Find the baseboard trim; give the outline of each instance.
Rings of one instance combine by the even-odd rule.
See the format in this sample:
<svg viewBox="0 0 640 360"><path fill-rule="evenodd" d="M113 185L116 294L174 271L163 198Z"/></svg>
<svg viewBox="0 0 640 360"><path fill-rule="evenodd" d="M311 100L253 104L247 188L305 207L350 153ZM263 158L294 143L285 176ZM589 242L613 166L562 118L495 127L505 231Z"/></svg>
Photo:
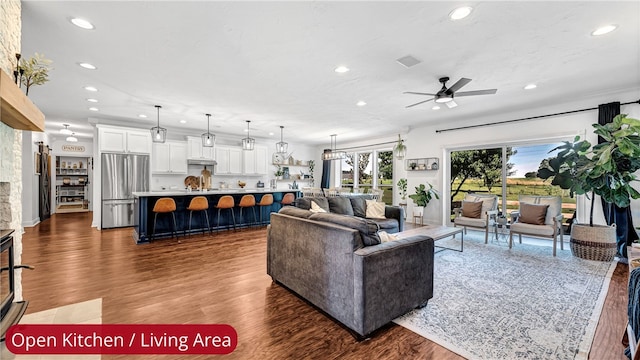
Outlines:
<svg viewBox="0 0 640 360"><path fill-rule="evenodd" d="M32 227L40 223L40 219L39 217L30 221L23 221L22 224L23 227Z"/></svg>

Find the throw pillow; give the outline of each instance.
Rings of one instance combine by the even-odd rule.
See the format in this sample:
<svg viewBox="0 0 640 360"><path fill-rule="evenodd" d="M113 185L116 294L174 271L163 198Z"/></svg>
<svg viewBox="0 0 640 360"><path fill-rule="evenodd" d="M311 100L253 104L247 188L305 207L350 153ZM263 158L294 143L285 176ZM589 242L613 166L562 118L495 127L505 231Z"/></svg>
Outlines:
<svg viewBox="0 0 640 360"><path fill-rule="evenodd" d="M545 221L547 210L549 205L541 205L536 204L520 203L520 215L518 221L522 223L537 225L545 225Z"/></svg>
<svg viewBox="0 0 640 360"><path fill-rule="evenodd" d="M398 239L398 236L394 234L390 234L385 231L379 231L378 234L382 243L393 241Z"/></svg>
<svg viewBox="0 0 640 360"><path fill-rule="evenodd" d="M353 196L349 198L349 199L353 208L354 216L365 218L366 216L366 203L364 198L360 196Z"/></svg>
<svg viewBox="0 0 640 360"><path fill-rule="evenodd" d="M481 218L482 212L482 208L483 202L481 201L474 202L468 201L463 201L462 204L462 215L463 217L474 218Z"/></svg>
<svg viewBox="0 0 640 360"><path fill-rule="evenodd" d="M326 213L326 210L325 210L321 207L314 201L312 199L311 204L311 206L310 211L314 213Z"/></svg>
<svg viewBox="0 0 640 360"><path fill-rule="evenodd" d="M379 202L375 200L366 200L366 218L377 219L385 219L385 208L386 204L384 203Z"/></svg>
<svg viewBox="0 0 640 360"><path fill-rule="evenodd" d="M351 203L349 199L345 197L331 197L327 198L329 205L330 212L343 215L347 215L354 216L354 212Z"/></svg>

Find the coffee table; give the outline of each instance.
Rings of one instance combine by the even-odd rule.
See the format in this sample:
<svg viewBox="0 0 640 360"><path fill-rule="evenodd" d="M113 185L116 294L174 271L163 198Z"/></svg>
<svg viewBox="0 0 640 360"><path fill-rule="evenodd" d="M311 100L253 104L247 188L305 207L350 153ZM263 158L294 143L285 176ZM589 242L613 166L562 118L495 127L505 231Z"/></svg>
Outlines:
<svg viewBox="0 0 640 360"><path fill-rule="evenodd" d="M434 239L434 246L441 249L441 250L435 252L446 250L453 250L463 252L463 245L464 237L463 228L449 227L445 226L431 225L424 226L418 227L412 229L406 230L397 234L401 238L405 238L410 236L419 235L426 235ZM460 234L460 249L454 248L446 247L435 245L435 241L444 239L455 236L456 234Z"/></svg>

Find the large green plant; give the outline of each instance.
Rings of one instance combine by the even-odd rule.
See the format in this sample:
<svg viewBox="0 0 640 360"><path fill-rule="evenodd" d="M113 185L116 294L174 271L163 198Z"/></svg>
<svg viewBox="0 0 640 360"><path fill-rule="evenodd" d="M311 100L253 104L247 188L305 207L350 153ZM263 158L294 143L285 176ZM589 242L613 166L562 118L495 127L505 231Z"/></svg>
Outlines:
<svg viewBox="0 0 640 360"><path fill-rule="evenodd" d="M422 207L426 207L430 201L434 198L439 199L439 194L437 190L433 188L431 184L427 183L428 188L423 184L421 184L415 188L416 193L409 195L409 199L410 197L416 205Z"/></svg>
<svg viewBox="0 0 640 360"><path fill-rule="evenodd" d="M397 184L399 192L399 196L400 195L402 200L404 200L406 199L407 191L407 179L405 178L400 178Z"/></svg>
<svg viewBox="0 0 640 360"><path fill-rule="evenodd" d="M26 88L26 95L28 96L30 88L34 85L41 85L48 81L48 74L51 69L52 60L46 59L42 54L35 53L33 57L26 59L22 58L20 65L21 70L23 70L22 79L22 84L24 84Z"/></svg>
<svg viewBox="0 0 640 360"><path fill-rule="evenodd" d="M622 208L629 206L630 200L640 198L640 193L632 186L632 182L638 179L633 173L640 169L640 120L626 117L626 114L620 114L614 118L612 122L605 125L593 124L594 133L602 137L605 141L592 147L591 143L576 136L573 142L566 141L551 151L559 150L557 156L542 162L538 171L538 177L545 179L552 178L552 183L570 191L570 195L591 193L590 225L593 226L593 194L599 195L608 203L614 204Z"/></svg>

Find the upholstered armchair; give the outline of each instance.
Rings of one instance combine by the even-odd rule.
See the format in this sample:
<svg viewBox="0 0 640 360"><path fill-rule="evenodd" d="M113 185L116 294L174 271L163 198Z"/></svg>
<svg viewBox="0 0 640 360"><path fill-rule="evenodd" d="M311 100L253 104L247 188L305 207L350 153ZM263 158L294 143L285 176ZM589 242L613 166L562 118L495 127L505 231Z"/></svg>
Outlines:
<svg viewBox="0 0 640 360"><path fill-rule="evenodd" d="M466 235L467 227L484 229L485 233L485 244L488 243L488 238L489 228L494 226L498 213L497 206L498 200L497 195L489 194L466 194L461 206L463 207L454 209L455 216L454 221L454 227L462 226Z"/></svg>
<svg viewBox="0 0 640 360"><path fill-rule="evenodd" d="M512 223L510 229L509 247L511 248L513 244L513 235L518 234L520 244L522 241L522 235L547 238L553 239L553 256L556 256L556 251L558 234L560 238L560 247L563 251L562 206L562 201L560 196L545 196L519 195L519 210L511 213Z"/></svg>

